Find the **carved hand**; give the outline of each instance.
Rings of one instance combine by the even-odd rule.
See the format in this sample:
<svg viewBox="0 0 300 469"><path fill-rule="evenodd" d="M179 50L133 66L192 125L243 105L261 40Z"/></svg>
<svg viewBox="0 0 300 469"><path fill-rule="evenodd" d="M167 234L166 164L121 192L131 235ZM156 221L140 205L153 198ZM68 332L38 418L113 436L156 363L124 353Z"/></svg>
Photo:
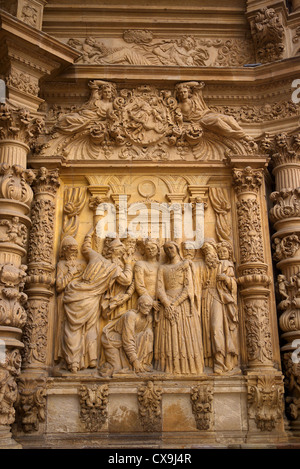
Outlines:
<svg viewBox="0 0 300 469"><path fill-rule="evenodd" d="M143 367L139 360L135 360L133 363L133 365L134 371L138 373L144 371Z"/></svg>

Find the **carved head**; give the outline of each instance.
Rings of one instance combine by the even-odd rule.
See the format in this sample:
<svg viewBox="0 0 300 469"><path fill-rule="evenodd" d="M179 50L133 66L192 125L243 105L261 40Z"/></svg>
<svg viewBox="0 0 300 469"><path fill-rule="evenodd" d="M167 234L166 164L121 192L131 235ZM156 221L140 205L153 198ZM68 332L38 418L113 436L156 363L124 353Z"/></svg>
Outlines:
<svg viewBox="0 0 300 469"><path fill-rule="evenodd" d="M153 301L151 297L149 295L145 294L143 295L141 295L138 299L138 311L145 315L148 315L151 311L153 305Z"/></svg>
<svg viewBox="0 0 300 469"><path fill-rule="evenodd" d="M196 250L193 242L185 241L186 242L182 242L181 247L182 245L182 249L183 257L186 259L194 259L196 254Z"/></svg>
<svg viewBox="0 0 300 469"><path fill-rule="evenodd" d="M231 244L225 241L218 243L216 246L217 253L220 260L224 260L228 259L232 260L233 258L233 250Z"/></svg>
<svg viewBox="0 0 300 469"><path fill-rule="evenodd" d="M160 256L160 246L159 241L149 238L147 238L144 243L144 252L147 259L151 259L155 258L158 260Z"/></svg>
<svg viewBox="0 0 300 469"><path fill-rule="evenodd" d="M61 243L60 256L62 259L68 260L76 258L78 254L78 244L76 240L71 236L65 236L62 241Z"/></svg>
<svg viewBox="0 0 300 469"><path fill-rule="evenodd" d="M196 43L195 39L191 36L183 36L178 42L179 45L188 51L189 51L195 48L196 47Z"/></svg>
<svg viewBox="0 0 300 469"><path fill-rule="evenodd" d="M125 247L128 254L134 254L136 248L137 240L133 233L131 233L128 231L127 231L120 237L121 239L121 241Z"/></svg>
<svg viewBox="0 0 300 469"><path fill-rule="evenodd" d="M203 252L205 260L206 265L210 268L214 268L217 264L219 260L216 248L216 246L215 242L209 241L205 241L207 242L204 242L202 247L201 250Z"/></svg>
<svg viewBox="0 0 300 469"><path fill-rule="evenodd" d="M180 253L180 249L179 245L175 242L173 241L169 241L165 243L163 247L166 254L169 259L170 260L174 259L177 255L178 256L181 258Z"/></svg>
<svg viewBox="0 0 300 469"><path fill-rule="evenodd" d="M107 257L111 259L112 260L117 259L121 259L125 252L125 247L123 243L117 238L115 238L109 243L107 251Z"/></svg>
<svg viewBox="0 0 300 469"><path fill-rule="evenodd" d="M191 97L192 95L191 87L184 83L179 83L181 84L176 85L175 90L175 97L180 101L182 101Z"/></svg>
<svg viewBox="0 0 300 469"><path fill-rule="evenodd" d="M116 88L114 84L106 82L108 83L99 84L99 95L100 99L102 99L106 101L111 101L115 98L116 94Z"/></svg>

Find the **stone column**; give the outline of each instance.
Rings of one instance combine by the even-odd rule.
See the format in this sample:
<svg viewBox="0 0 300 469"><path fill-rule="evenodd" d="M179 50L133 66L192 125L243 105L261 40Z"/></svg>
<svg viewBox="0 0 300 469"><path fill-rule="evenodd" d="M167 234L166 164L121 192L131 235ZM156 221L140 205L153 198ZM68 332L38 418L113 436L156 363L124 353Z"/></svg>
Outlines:
<svg viewBox="0 0 300 469"><path fill-rule="evenodd" d="M55 199L57 190L59 186L58 171L41 168L36 173L36 178L33 184L34 198L31 213L32 227L30 233L28 252L28 269L26 281L26 292L28 299L26 308L27 312L27 320L23 335L24 347L22 369L19 388L21 397L19 408L23 430L27 432L38 430L39 423L44 417L43 407L45 407L45 383L50 364L48 350L50 306L50 301L54 294L53 287L55 281L54 270L55 272L54 253Z"/></svg>
<svg viewBox="0 0 300 469"><path fill-rule="evenodd" d="M271 281L270 276L271 272L267 260L267 247L263 227L262 217L263 205L261 191L261 187L264 183L264 174L262 169L253 169L249 166L242 169L233 169L233 181L237 199L236 206L239 241L238 264L238 281L242 306L241 311L241 324L245 324L243 332L245 349L243 354L244 366L248 385L249 439L255 439L256 430L270 432L275 429L277 434L283 431L283 375L278 371L279 339L275 336L276 326L276 310L271 295L270 285Z"/></svg>
<svg viewBox="0 0 300 469"><path fill-rule="evenodd" d="M300 389L299 385L300 375L300 271L300 135L289 136L282 132L273 138L266 138L263 144L270 154L272 159L273 174L275 178L276 191L270 195L274 205L270 212L270 218L275 230L273 237L273 255L279 274L277 280L279 323L282 334L283 344L281 349L284 371L286 378L286 413L291 422L291 427L300 435Z"/></svg>
<svg viewBox="0 0 300 469"><path fill-rule="evenodd" d="M17 382L21 367L22 333L26 322L27 316L24 306L27 299L24 289L27 267L24 263L28 237L28 231L31 224L29 215L33 194L30 185L35 177L31 170L26 170L26 160L31 138L35 136L41 124L40 120L32 118L28 112L3 104L0 110L1 117L0 122L0 350L0 448L18 447L11 437L10 426L15 421L15 414L14 405L18 397Z"/></svg>

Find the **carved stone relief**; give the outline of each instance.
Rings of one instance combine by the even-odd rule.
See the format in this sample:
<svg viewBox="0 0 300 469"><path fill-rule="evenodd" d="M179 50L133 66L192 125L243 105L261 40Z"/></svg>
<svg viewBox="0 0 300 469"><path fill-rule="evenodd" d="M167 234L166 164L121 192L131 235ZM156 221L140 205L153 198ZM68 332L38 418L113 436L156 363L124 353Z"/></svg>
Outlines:
<svg viewBox="0 0 300 469"><path fill-rule="evenodd" d="M212 429L213 421L213 391L212 387L204 383L193 387L191 390L191 395L190 395L192 406L193 413L195 418L197 429L203 431L207 431Z"/></svg>
<svg viewBox="0 0 300 469"><path fill-rule="evenodd" d="M213 206L218 220L216 233L221 242L208 240L200 251L188 243L148 238L137 239L128 232L125 237L107 236L102 243L97 240L97 229L93 228L86 234L81 250L85 260L78 259L79 249L78 243L74 237L67 235L62 240L56 279L57 303L57 321L55 355L57 372L66 370L75 374L88 369L93 373L98 373L103 377L123 377L133 375L202 375L206 369L220 374L238 371L239 353L239 324L237 300L237 288L232 243L223 239L230 237L231 229L230 207L225 204L225 193L221 189L213 193ZM153 191L154 183L150 185L151 178L146 180L148 185L142 185L139 178L135 183L148 202L146 188ZM174 187L180 189L184 181L174 178ZM190 186L192 195L202 191L195 186ZM179 198L178 193L167 195L171 201ZM96 205L104 201L102 197L92 196L97 198ZM106 187L101 178L101 190Z"/></svg>
<svg viewBox="0 0 300 469"><path fill-rule="evenodd" d="M99 385L95 384L89 386L83 385L78 389L80 404L80 418L88 431L95 432L100 431L107 419L108 391L108 385Z"/></svg>
<svg viewBox="0 0 300 469"><path fill-rule="evenodd" d="M79 63L102 65L108 64L112 65L116 64L120 65L169 66L195 67L204 66L235 66L242 65L253 62L253 45L251 40L239 39L207 39L197 38L192 35L185 35L179 38L162 40L156 39L151 31L147 30L128 30L123 32L123 39L115 39L116 46L112 47L111 43L105 39L101 40L95 37L79 38L72 38L68 40L68 44L78 50L82 53Z"/></svg>
<svg viewBox="0 0 300 469"><path fill-rule="evenodd" d="M106 159L162 161L172 159L179 160L223 160L226 152L237 154L253 154L257 149L257 145L244 131L233 117L211 111L204 101L202 94L203 82L190 82L177 84L174 91L157 89L153 86L143 85L133 89L118 89L114 83L96 80L90 82L91 96L86 104L68 114L62 114L50 132L51 138L41 147L40 156L60 156L67 160L101 160Z"/></svg>
<svg viewBox="0 0 300 469"><path fill-rule="evenodd" d="M263 432L271 432L276 426L276 425L281 418L283 409L283 392L284 394L282 379L269 375L258 376L258 377L248 384L248 409L250 416L254 418L257 428Z"/></svg>
<svg viewBox="0 0 300 469"><path fill-rule="evenodd" d="M161 420L161 409L162 389L154 385L153 381L148 381L146 385L141 385L138 390L139 415L144 430L148 432L154 432L161 431L162 427Z"/></svg>
<svg viewBox="0 0 300 469"><path fill-rule="evenodd" d="M285 41L285 32L281 17L277 14L273 8L265 7L258 12L252 21L250 21L251 29L252 34L255 46L257 61L263 63L273 62L273 61L281 59L285 49L284 39Z"/></svg>

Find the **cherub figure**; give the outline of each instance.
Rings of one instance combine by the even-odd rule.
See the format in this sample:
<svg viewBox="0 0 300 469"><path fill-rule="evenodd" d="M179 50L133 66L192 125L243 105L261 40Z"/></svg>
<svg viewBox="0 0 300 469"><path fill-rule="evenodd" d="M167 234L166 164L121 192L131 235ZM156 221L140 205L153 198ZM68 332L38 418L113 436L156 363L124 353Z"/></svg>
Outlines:
<svg viewBox="0 0 300 469"><path fill-rule="evenodd" d="M27 230L26 226L19 221L19 217L15 216L17 217L13 217L11 221L9 220L0 220L0 226L4 226L7 228L6 231L6 236L0 238L0 242L9 242L14 243L22 247L24 247L27 237Z"/></svg>

